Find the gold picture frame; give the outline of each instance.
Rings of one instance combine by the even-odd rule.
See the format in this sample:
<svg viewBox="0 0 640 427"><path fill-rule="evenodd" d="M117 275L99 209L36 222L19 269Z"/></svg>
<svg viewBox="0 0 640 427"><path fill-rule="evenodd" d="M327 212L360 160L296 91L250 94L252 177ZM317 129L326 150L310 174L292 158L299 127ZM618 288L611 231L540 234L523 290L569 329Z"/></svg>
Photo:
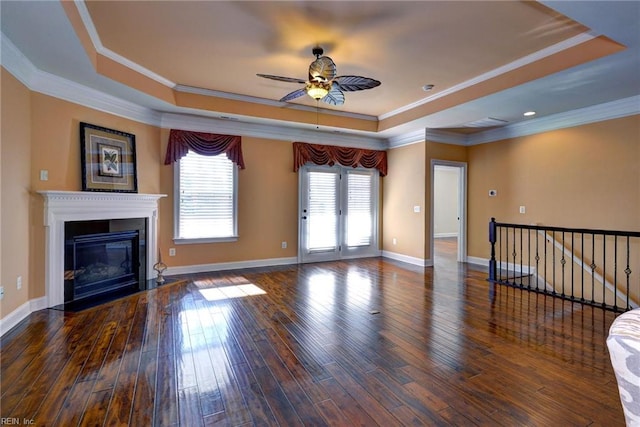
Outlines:
<svg viewBox="0 0 640 427"><path fill-rule="evenodd" d="M137 193L137 181L135 135L82 122L80 126L82 185L82 191L122 192Z"/></svg>

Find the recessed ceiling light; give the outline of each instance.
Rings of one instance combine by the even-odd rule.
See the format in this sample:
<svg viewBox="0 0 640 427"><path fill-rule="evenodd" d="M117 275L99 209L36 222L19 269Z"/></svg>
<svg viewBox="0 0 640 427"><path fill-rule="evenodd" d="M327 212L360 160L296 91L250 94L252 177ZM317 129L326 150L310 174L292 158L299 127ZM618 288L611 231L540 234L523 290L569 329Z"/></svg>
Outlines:
<svg viewBox="0 0 640 427"><path fill-rule="evenodd" d="M433 89L434 87L434 85L432 84L427 84L422 87L423 91L429 91Z"/></svg>
<svg viewBox="0 0 640 427"><path fill-rule="evenodd" d="M529 116L533 116L537 113L534 111L528 111L523 114L523 115L528 117Z"/></svg>

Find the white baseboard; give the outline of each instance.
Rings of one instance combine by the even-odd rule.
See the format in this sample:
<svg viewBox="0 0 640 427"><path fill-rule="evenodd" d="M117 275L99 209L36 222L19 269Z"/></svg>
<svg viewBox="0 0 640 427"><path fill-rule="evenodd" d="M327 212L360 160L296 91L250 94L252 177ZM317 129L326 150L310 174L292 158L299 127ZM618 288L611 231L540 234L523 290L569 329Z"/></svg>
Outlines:
<svg viewBox="0 0 640 427"><path fill-rule="evenodd" d="M165 276L199 273L204 272L230 270L261 267L297 264L298 262L297 257L290 257L288 258L276 258L257 260L244 261L221 263L204 264L185 266L170 267L165 271Z"/></svg>
<svg viewBox="0 0 640 427"><path fill-rule="evenodd" d="M466 262L470 264L479 265L487 267L489 264L489 259L486 259L478 257L467 256L466 261Z"/></svg>
<svg viewBox="0 0 640 427"><path fill-rule="evenodd" d="M1 319L0 320L0 336L2 336L31 314L33 312L46 308L46 297L40 297L26 302Z"/></svg>
<svg viewBox="0 0 640 427"><path fill-rule="evenodd" d="M458 233L456 232L452 232L448 233L434 233L434 238L443 238L454 237L458 237Z"/></svg>
<svg viewBox="0 0 640 427"><path fill-rule="evenodd" d="M406 255L382 250L382 256L384 257L414 265L422 267L429 267L433 266L433 260L429 259L423 259Z"/></svg>
<svg viewBox="0 0 640 427"><path fill-rule="evenodd" d="M524 274L530 274L532 275L536 273L536 268L532 266L501 262L498 266L499 269ZM467 256L467 263L489 267L489 259L477 257Z"/></svg>

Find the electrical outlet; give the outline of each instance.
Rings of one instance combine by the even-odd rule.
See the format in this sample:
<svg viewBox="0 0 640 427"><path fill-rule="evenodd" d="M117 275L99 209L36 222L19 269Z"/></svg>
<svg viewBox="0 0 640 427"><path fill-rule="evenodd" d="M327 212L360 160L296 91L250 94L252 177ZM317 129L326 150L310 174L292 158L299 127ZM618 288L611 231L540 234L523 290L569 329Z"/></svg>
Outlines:
<svg viewBox="0 0 640 427"><path fill-rule="evenodd" d="M418 205L414 206L413 209L414 213L420 213L421 209L422 208Z"/></svg>
<svg viewBox="0 0 640 427"><path fill-rule="evenodd" d="M281 248L284 249L288 248L287 247L287 242L285 241L284 240L281 244Z"/></svg>
<svg viewBox="0 0 640 427"><path fill-rule="evenodd" d="M176 254L176 249L174 248L169 248L169 256L175 256Z"/></svg>
<svg viewBox="0 0 640 427"><path fill-rule="evenodd" d="M0 299L1 301L4 297L4 287L0 287Z"/></svg>
<svg viewBox="0 0 640 427"><path fill-rule="evenodd" d="M395 245L397 244L397 240L394 236L394 238L392 238L392 244Z"/></svg>
<svg viewBox="0 0 640 427"><path fill-rule="evenodd" d="M22 276L18 276L16 282L17 291L18 289L19 291L22 287Z"/></svg>
<svg viewBox="0 0 640 427"><path fill-rule="evenodd" d="M40 180L43 181L48 181L48 170L40 170Z"/></svg>
<svg viewBox="0 0 640 427"><path fill-rule="evenodd" d="M526 213L526 209L525 206L520 206L519 208L519 212L520 214L524 214Z"/></svg>

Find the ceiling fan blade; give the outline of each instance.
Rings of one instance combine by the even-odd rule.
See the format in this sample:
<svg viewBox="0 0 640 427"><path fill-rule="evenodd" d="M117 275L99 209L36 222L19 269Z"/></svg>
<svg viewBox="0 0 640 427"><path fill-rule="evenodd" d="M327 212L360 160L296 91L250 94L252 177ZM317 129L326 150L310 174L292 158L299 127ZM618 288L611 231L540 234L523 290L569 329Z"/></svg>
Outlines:
<svg viewBox="0 0 640 427"><path fill-rule="evenodd" d="M344 104L345 100L344 94L337 85L334 85L328 93L328 94L320 99L324 102L331 105L340 105Z"/></svg>
<svg viewBox="0 0 640 427"><path fill-rule="evenodd" d="M348 75L346 76L342 76L336 77L333 81L333 83L338 85L342 90L347 91L356 91L374 88L380 85L382 83L377 80L365 77L359 76L352 76Z"/></svg>
<svg viewBox="0 0 640 427"><path fill-rule="evenodd" d="M286 95L278 101L282 102L286 102L300 97L305 95L306 93L306 88L301 88Z"/></svg>
<svg viewBox="0 0 640 427"><path fill-rule="evenodd" d="M331 58L326 56L322 56L311 63L309 69L309 80L323 81L327 81L332 80L336 76L337 72L337 68L335 64Z"/></svg>
<svg viewBox="0 0 640 427"><path fill-rule="evenodd" d="M306 82L307 81L301 79L288 77L264 74L257 74L257 76L269 79L286 82L305 84Z"/></svg>

